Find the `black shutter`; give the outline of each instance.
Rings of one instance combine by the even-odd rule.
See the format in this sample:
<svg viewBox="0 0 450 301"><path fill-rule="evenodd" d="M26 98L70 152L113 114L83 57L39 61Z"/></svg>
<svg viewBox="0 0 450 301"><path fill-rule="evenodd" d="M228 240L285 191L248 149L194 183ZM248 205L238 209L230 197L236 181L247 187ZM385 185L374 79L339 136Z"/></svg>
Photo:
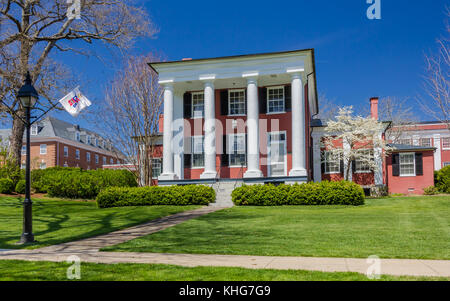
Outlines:
<svg viewBox="0 0 450 301"><path fill-rule="evenodd" d="M221 157L221 166L229 166L229 155L227 153L227 135L223 135L223 151Z"/></svg>
<svg viewBox="0 0 450 301"><path fill-rule="evenodd" d="M193 155L189 154L184 154L184 168L191 168L191 156Z"/></svg>
<svg viewBox="0 0 450 301"><path fill-rule="evenodd" d="M352 173L356 173L356 160L352 160L351 165L352 163Z"/></svg>
<svg viewBox="0 0 450 301"><path fill-rule="evenodd" d="M267 88L263 87L260 87L259 90L259 113L262 114L266 114L267 112Z"/></svg>
<svg viewBox="0 0 450 301"><path fill-rule="evenodd" d="M244 98L245 96L244 103L244 114L247 115L247 89L245 89L245 94Z"/></svg>
<svg viewBox="0 0 450 301"><path fill-rule="evenodd" d="M395 176L399 176L400 171L399 160L399 154L393 154L392 157L392 175Z"/></svg>
<svg viewBox="0 0 450 301"><path fill-rule="evenodd" d="M183 117L186 119L191 118L192 116L192 98L191 93L187 92L185 94L184 92L183 101L184 108Z"/></svg>
<svg viewBox="0 0 450 301"><path fill-rule="evenodd" d="M292 110L291 93L291 85L286 85L284 89L285 101L285 111L288 112Z"/></svg>
<svg viewBox="0 0 450 301"><path fill-rule="evenodd" d="M228 109L228 90L222 90L220 93L220 101L221 115L227 115L229 114Z"/></svg>
<svg viewBox="0 0 450 301"><path fill-rule="evenodd" d="M415 159L416 175L423 175L423 153L415 153Z"/></svg>
<svg viewBox="0 0 450 301"><path fill-rule="evenodd" d="M340 163L340 173L343 177L344 173L344 165L343 154L341 154Z"/></svg>
<svg viewBox="0 0 450 301"><path fill-rule="evenodd" d="M324 152L322 151L320 155L321 159L321 173L322 175L325 174L325 163Z"/></svg>
<svg viewBox="0 0 450 301"><path fill-rule="evenodd" d="M247 166L248 162L248 153L247 155L248 151L247 142L248 141L247 137L248 139L248 135L246 132L245 137L245 166ZM258 150L259 152L259 147Z"/></svg>

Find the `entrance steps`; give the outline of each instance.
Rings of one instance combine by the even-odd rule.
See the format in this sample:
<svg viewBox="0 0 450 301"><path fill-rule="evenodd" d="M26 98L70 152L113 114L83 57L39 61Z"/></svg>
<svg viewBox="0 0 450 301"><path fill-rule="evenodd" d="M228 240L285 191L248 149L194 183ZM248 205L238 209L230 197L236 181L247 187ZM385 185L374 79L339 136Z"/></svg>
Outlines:
<svg viewBox="0 0 450 301"><path fill-rule="evenodd" d="M234 205L232 201L231 194L235 187L240 186L240 184L236 184L235 182L228 182L218 181L211 186L215 190L216 194L216 199L214 203L210 203L209 206L218 207L233 207Z"/></svg>

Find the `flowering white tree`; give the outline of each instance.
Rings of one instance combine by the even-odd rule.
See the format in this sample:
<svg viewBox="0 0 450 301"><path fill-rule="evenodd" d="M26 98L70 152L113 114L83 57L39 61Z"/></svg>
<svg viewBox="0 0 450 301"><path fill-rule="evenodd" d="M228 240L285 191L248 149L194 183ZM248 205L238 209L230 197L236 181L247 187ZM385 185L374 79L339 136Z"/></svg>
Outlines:
<svg viewBox="0 0 450 301"><path fill-rule="evenodd" d="M340 107L335 120L328 121L324 136L322 140L321 146L327 150L331 160L336 161L343 161L343 165L346 166L345 179L349 180L350 171L352 162L356 162L372 171L377 171L380 167L375 158L381 158L391 152L392 148L388 146L382 136L385 129L385 125L377 120L369 117L353 116L353 109L351 106L341 108ZM335 143L338 141L343 143Z"/></svg>

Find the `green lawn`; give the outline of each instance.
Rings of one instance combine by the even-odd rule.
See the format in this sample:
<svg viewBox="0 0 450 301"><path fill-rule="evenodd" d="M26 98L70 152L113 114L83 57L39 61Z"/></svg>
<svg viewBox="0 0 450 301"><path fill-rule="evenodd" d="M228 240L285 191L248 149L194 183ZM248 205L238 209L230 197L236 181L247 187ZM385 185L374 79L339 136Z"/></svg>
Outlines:
<svg viewBox="0 0 450 301"><path fill-rule="evenodd" d="M423 196L419 197L397 197L367 200L366 205L357 207L345 206L296 206L274 207L236 207L212 213L165 230L115 246L109 247L103 250L150 252L219 254L234 254L302 256L356 257L365 258L371 255L376 255L382 258L407 258L450 259L450 196Z"/></svg>
<svg viewBox="0 0 450 301"><path fill-rule="evenodd" d="M201 206L163 206L129 207L99 209L94 201L79 201L52 199L33 199L33 232L38 243L26 247L33 248L51 245L69 241L77 240L106 233L146 222L157 218L200 207ZM22 232L22 199L15 197L0 197L0 248L20 248L14 244L18 241Z"/></svg>
<svg viewBox="0 0 450 301"><path fill-rule="evenodd" d="M351 272L325 272L294 270L246 269L242 268L214 267L184 267L171 265L153 264L106 264L80 263L81 281L188 281L366 281L370 280L365 275ZM0 260L0 281L32 281L36 280L51 281L67 280L66 275L67 269L71 264L65 263ZM450 280L446 278L426 277L398 277L382 275L380 279L384 281L395 280L409 281L418 280L424 281L429 280Z"/></svg>

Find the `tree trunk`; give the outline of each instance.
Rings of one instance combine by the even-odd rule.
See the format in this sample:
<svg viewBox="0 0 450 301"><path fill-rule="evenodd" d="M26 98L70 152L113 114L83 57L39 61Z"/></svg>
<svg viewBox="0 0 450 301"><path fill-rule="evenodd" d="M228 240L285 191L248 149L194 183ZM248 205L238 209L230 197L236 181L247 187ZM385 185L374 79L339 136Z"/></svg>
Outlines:
<svg viewBox="0 0 450 301"><path fill-rule="evenodd" d="M13 125L10 138L10 146L8 155L12 162L14 162L16 166L21 167L21 151L23 143L23 138L25 127L25 125L22 120L17 117L13 118ZM25 119L25 115L23 110L19 110L15 113L23 119Z"/></svg>
<svg viewBox="0 0 450 301"><path fill-rule="evenodd" d="M350 169L351 160L348 160L347 165L347 169L345 175L345 180L347 180L348 182L349 178L350 171L351 167Z"/></svg>

